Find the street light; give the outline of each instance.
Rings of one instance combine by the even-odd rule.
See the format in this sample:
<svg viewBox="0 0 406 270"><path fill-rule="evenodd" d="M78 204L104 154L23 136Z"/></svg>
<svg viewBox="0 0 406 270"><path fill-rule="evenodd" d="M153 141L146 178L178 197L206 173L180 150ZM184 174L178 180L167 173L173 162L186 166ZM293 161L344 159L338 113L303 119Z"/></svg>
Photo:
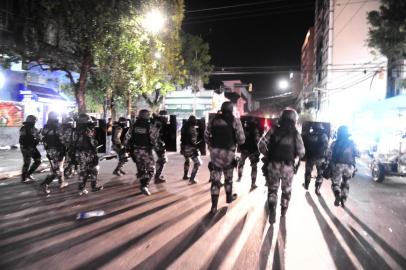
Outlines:
<svg viewBox="0 0 406 270"><path fill-rule="evenodd" d="M165 23L165 19L163 15L159 10L155 9L153 9L146 14L144 20L143 19L143 24L144 28L153 34L157 34L163 27Z"/></svg>
<svg viewBox="0 0 406 270"><path fill-rule="evenodd" d="M287 80L280 80L278 84L279 88L282 90L286 90L289 86L289 84Z"/></svg>
<svg viewBox="0 0 406 270"><path fill-rule="evenodd" d="M159 60L160 59L162 58L162 54L158 51L154 53L154 57Z"/></svg>

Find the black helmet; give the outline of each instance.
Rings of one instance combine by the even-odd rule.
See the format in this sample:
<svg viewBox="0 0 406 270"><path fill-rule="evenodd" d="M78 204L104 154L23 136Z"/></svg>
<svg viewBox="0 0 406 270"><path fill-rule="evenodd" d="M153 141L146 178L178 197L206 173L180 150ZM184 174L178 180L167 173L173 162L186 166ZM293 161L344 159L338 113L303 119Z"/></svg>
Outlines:
<svg viewBox="0 0 406 270"><path fill-rule="evenodd" d="M347 126L343 125L344 126L340 126L337 131L337 138L346 138L350 136L350 134Z"/></svg>
<svg viewBox="0 0 406 270"><path fill-rule="evenodd" d="M313 130L321 131L324 130L324 127L322 123L318 122L314 123L312 126Z"/></svg>
<svg viewBox="0 0 406 270"><path fill-rule="evenodd" d="M160 112L159 110L159 115L162 116L167 116L168 114L169 113L165 110L161 110Z"/></svg>
<svg viewBox="0 0 406 270"><path fill-rule="evenodd" d="M150 111L146 109L143 109L139 111L138 116L140 119L149 120L150 118Z"/></svg>
<svg viewBox="0 0 406 270"><path fill-rule="evenodd" d="M29 115L26 117L26 121L24 122L28 123L32 123L35 124L37 120L37 117L33 115Z"/></svg>
<svg viewBox="0 0 406 270"><path fill-rule="evenodd" d="M296 123L297 119L297 114L295 110L293 109L286 109L282 111L281 118L280 117L281 122L291 122Z"/></svg>
<svg viewBox="0 0 406 270"><path fill-rule="evenodd" d="M80 124L92 124L93 122L92 118L89 115L85 114L80 114L77 119L77 123Z"/></svg>
<svg viewBox="0 0 406 270"><path fill-rule="evenodd" d="M233 111L233 107L234 107L232 102L228 101L225 102L224 101L221 107L221 109L222 113L226 113L227 112L232 113Z"/></svg>
<svg viewBox="0 0 406 270"><path fill-rule="evenodd" d="M56 112L52 111L48 113L48 120L55 121L59 120L58 119L58 114Z"/></svg>
<svg viewBox="0 0 406 270"><path fill-rule="evenodd" d="M189 121L187 122L193 125L197 125L196 124L197 121L196 116L192 115L188 117L190 118L186 121Z"/></svg>

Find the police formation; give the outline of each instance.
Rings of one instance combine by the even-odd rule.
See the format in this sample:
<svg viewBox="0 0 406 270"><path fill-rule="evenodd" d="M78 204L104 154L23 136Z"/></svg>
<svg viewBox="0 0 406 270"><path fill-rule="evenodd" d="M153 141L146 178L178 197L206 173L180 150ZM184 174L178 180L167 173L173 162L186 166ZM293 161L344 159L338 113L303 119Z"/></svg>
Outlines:
<svg viewBox="0 0 406 270"><path fill-rule="evenodd" d="M332 178L332 187L335 197L334 206L344 206L349 192L349 184L355 170L355 159L359 154L346 126L342 126L338 129L336 139L329 145L331 135L329 123L307 122L303 124L301 133L296 129L297 113L291 109L286 109L282 112L278 122L265 133L255 117L246 117L236 118L233 113L233 103L224 101L220 111L210 117L207 128L202 128L195 116L191 116L183 123L181 131L181 153L184 157L183 179L195 185L198 181L197 175L202 163L199 151L205 151L205 142L210 152L209 169L210 173L211 213L217 212L221 187L225 187L226 203L231 203L237 199L237 194L233 192L233 172L237 168L239 182L243 179L243 170L246 159L250 160L251 170L251 190L256 189L257 165L262 154L263 170L268 191L267 198L270 224L275 222L278 191L281 185L281 217L286 216L291 196L292 182L301 160L305 160L304 188L308 190L311 180L313 167L316 166L317 174L315 182L315 193L319 196L323 178ZM91 191L99 191L104 188L96 182L99 171L98 142L96 138L97 120L85 114L80 114L76 119L65 117L60 125L56 114L51 112L43 129L39 131L35 128L36 116L29 115L20 130L20 142L24 163L22 170L22 183L34 180L32 175L41 163L41 155L36 146L41 142L44 144L50 164L51 172L40 185L46 194L50 193L50 185L56 178L61 189L69 184L64 180L78 174L78 190L80 195L87 194L86 184L90 181ZM117 154L118 163L112 174L119 176L126 174L122 167L131 158L136 165L141 193L150 196L149 186L152 178L156 184L167 182L162 173L167 160L166 154L168 133L169 117L165 110L151 117L150 110L139 110L138 118L132 123L122 116L113 126L112 141L114 150ZM239 159L236 154L237 149L241 153ZM220 181L224 174L224 184ZM189 175L192 160L193 165Z"/></svg>

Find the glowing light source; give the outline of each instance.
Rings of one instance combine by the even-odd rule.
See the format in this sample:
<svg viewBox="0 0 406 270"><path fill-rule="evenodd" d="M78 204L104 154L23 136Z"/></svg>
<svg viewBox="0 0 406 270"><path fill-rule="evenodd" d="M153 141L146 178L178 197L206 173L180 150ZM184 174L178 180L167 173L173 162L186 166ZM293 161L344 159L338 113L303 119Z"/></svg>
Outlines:
<svg viewBox="0 0 406 270"><path fill-rule="evenodd" d="M143 25L145 28L145 29L154 34L157 34L163 27L165 23L165 19L162 13L158 10L154 9L147 13L143 21Z"/></svg>
<svg viewBox="0 0 406 270"><path fill-rule="evenodd" d="M4 86L5 82L5 78L4 74L0 72L0 88L2 88Z"/></svg>
<svg viewBox="0 0 406 270"><path fill-rule="evenodd" d="M157 59L161 59L162 58L162 54L158 51L154 53L154 57Z"/></svg>
<svg viewBox="0 0 406 270"><path fill-rule="evenodd" d="M280 80L278 84L279 88L282 90L286 90L289 86L289 85L288 81L284 80Z"/></svg>

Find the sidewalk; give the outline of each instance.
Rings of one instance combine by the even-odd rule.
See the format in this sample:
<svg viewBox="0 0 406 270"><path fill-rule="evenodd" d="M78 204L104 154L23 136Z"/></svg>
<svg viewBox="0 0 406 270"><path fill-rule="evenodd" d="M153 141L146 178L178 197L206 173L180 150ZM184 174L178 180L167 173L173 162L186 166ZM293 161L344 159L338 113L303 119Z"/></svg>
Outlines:
<svg viewBox="0 0 406 270"><path fill-rule="evenodd" d="M1 180L21 175L21 171L23 163L23 158L20 149L13 149L9 150L4 150L0 151L0 180ZM44 149L42 146L38 146L41 153L42 158L42 162L40 166L36 172L39 172L49 168L49 163Z"/></svg>

